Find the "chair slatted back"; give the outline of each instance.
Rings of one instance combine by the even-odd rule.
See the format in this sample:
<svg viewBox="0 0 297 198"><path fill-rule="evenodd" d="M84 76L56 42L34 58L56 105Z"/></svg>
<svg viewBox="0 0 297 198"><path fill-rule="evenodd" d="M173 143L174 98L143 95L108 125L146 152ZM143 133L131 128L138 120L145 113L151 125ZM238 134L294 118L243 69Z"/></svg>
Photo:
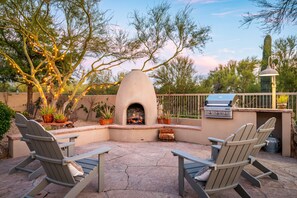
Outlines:
<svg viewBox="0 0 297 198"><path fill-rule="evenodd" d="M257 129L257 136L258 140L253 149L251 155L255 157L256 157L259 152L260 151L262 147L266 145L266 141L269 136L275 128L276 119L277 118L273 117L269 119L262 125Z"/></svg>
<svg viewBox="0 0 297 198"><path fill-rule="evenodd" d="M248 158L253 148L253 147L257 140L256 135L256 130L253 124L249 123L241 127L233 134L226 139L222 145L216 161L217 168L211 171L209 178L204 189L208 192L214 192L225 187L229 187L238 184L239 178L243 168L249 163Z"/></svg>
<svg viewBox="0 0 297 198"><path fill-rule="evenodd" d="M27 119L25 116L19 113L16 113L15 118L15 123L20 132L22 136L22 140L26 143L28 147L31 152L34 151L34 150L30 142L27 137L28 130L27 125L28 120Z"/></svg>
<svg viewBox="0 0 297 198"><path fill-rule="evenodd" d="M47 179L51 180L51 182L60 184L68 186L73 186L76 182L70 172L68 165L61 162L64 158L63 154L54 136L49 132L45 130L43 126L42 126L37 122L33 120L29 120L27 124L28 126L28 133L27 137L31 142L34 149L36 153L36 158L40 160L43 167L47 175Z"/></svg>

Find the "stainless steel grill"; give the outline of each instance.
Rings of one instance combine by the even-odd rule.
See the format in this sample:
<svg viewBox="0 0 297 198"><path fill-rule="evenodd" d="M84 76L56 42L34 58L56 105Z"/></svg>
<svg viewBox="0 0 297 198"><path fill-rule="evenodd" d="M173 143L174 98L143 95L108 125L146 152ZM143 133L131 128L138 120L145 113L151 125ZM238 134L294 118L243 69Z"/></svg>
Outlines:
<svg viewBox="0 0 297 198"><path fill-rule="evenodd" d="M205 102L204 111L205 117L208 118L228 119L232 119L233 117L232 112L232 108L235 104L237 100L237 98L236 94L210 94L207 98Z"/></svg>

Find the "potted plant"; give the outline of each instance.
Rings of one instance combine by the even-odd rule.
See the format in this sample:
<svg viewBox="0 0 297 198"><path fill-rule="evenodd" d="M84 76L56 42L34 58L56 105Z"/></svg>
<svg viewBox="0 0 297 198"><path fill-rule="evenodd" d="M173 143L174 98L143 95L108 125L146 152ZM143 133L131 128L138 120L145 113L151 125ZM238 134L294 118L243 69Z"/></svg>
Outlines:
<svg viewBox="0 0 297 198"><path fill-rule="evenodd" d="M99 118L99 123L102 125L112 124L113 122L114 105L108 105L105 103L101 101L100 103L97 103L93 109L96 113L96 117Z"/></svg>
<svg viewBox="0 0 297 198"><path fill-rule="evenodd" d="M54 115L54 119L56 123L65 123L67 121L67 117L62 113L55 113Z"/></svg>
<svg viewBox="0 0 297 198"><path fill-rule="evenodd" d="M113 106L110 106L106 105L99 111L101 112L101 116L99 120L99 123L102 125L112 124L113 122L113 110L114 110Z"/></svg>
<svg viewBox="0 0 297 198"><path fill-rule="evenodd" d="M288 100L288 95L281 95L277 97L277 108L280 109L286 109Z"/></svg>
<svg viewBox="0 0 297 198"><path fill-rule="evenodd" d="M54 121L54 114L56 111L55 107L50 105L49 105L42 107L40 111L40 113L42 116L44 123L50 123Z"/></svg>
<svg viewBox="0 0 297 198"><path fill-rule="evenodd" d="M162 113L157 119L158 119L158 123L161 124L170 124L171 122L171 118L170 120L171 116L170 111L166 111Z"/></svg>
<svg viewBox="0 0 297 198"><path fill-rule="evenodd" d="M163 123L166 124L170 124L171 122L171 116L170 111L165 111L167 112L163 113Z"/></svg>

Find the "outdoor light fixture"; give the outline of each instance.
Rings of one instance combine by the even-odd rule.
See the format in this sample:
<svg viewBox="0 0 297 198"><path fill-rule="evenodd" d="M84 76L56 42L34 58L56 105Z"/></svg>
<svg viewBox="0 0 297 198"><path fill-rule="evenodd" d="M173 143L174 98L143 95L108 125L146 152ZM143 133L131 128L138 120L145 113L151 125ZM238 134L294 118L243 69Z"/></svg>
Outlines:
<svg viewBox="0 0 297 198"><path fill-rule="evenodd" d="M265 76L276 76L280 74L274 69L269 66L271 65L268 65L268 66L265 70L261 71L259 76L262 76L260 77Z"/></svg>
<svg viewBox="0 0 297 198"><path fill-rule="evenodd" d="M272 60L272 56L269 56L268 61L268 65L266 69L260 72L259 76L263 77L264 76L270 76L271 78L272 94L272 109L275 109L276 107L276 76L280 74L274 69L276 65L275 64ZM278 62L279 64L279 61Z"/></svg>

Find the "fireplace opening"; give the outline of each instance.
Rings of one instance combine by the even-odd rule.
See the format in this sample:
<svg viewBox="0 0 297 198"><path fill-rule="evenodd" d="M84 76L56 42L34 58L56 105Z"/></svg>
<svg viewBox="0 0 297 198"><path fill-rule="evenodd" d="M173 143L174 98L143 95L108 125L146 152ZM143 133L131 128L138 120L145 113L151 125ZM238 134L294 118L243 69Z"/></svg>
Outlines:
<svg viewBox="0 0 297 198"><path fill-rule="evenodd" d="M142 105L138 103L134 103L129 106L127 110L127 124L130 125L144 125L145 123L145 114L144 109Z"/></svg>

